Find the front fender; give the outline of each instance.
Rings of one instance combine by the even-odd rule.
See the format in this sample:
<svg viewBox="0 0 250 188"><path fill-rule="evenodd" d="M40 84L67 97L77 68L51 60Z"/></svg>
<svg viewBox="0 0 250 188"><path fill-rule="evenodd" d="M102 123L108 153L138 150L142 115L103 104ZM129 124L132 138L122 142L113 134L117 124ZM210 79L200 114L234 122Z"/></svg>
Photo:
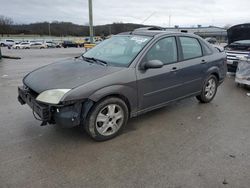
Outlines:
<svg viewBox="0 0 250 188"><path fill-rule="evenodd" d="M112 95L120 95L127 99L128 103L129 101L131 113L133 113L137 111L137 85L135 71L134 69L127 68L129 69L124 69L123 71L119 71L101 78L87 83L78 87L75 88L68 92L62 99L62 101L74 101L79 100L88 99L94 102L96 102L105 97Z"/></svg>
<svg viewBox="0 0 250 188"><path fill-rule="evenodd" d="M137 93L136 88L133 88L129 86L121 85L111 85L113 86L108 86L100 89L96 91L88 97L91 100L96 102L108 96L113 95L120 95L124 97L128 100L130 106L131 112L132 113L136 112L137 104Z"/></svg>

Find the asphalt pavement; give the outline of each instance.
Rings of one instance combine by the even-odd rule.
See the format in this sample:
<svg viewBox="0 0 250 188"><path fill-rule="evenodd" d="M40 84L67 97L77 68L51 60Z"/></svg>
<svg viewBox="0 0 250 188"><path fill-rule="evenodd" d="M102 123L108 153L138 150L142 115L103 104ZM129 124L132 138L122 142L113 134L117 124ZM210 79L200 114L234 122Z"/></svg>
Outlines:
<svg viewBox="0 0 250 188"><path fill-rule="evenodd" d="M9 50L5 48L1 51L5 55L20 56L21 60L3 59L0 63L0 188L15 187L19 188L74 187L112 187L117 188L122 187L126 188L149 187L192 188L215 188L219 187L248 188L250 184L250 98L247 94L249 90L235 86L234 77L228 76L224 83L219 87L217 95L210 104L201 104L194 98L186 99L130 120L123 133L114 139L104 142L95 142L78 128L68 129L63 129L56 125L40 126L40 122L34 119L31 110L27 105L21 106L17 100L17 86L22 83L22 77L30 71L36 68L62 59L79 55L84 51L79 48L31 50Z"/></svg>

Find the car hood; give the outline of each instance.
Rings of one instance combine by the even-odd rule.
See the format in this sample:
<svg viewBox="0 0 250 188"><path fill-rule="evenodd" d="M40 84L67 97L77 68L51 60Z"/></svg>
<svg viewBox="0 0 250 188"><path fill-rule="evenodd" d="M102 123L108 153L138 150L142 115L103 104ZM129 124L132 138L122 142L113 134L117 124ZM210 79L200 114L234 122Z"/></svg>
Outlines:
<svg viewBox="0 0 250 188"><path fill-rule="evenodd" d="M40 93L46 90L53 89L71 89L81 85L83 85L93 80L98 79L107 75L119 71L125 68L117 67L105 66L93 63L89 63L85 61L80 58L74 59L69 59L51 64L37 69L33 71L24 77L23 81L24 85L25 85L34 91Z"/></svg>
<svg viewBox="0 0 250 188"><path fill-rule="evenodd" d="M227 30L228 40L228 44L230 44L236 41L243 40L249 40L250 38L250 23L248 24L243 24L237 25L232 27Z"/></svg>

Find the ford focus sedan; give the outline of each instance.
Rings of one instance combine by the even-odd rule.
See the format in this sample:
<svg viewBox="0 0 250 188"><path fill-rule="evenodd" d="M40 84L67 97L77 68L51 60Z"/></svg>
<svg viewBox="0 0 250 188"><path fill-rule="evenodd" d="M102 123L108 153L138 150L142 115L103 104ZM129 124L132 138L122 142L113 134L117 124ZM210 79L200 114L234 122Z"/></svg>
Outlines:
<svg viewBox="0 0 250 188"><path fill-rule="evenodd" d="M52 124L57 124L63 127L69 127L80 126L84 127L86 131L94 140L101 141L113 138L119 134L128 122L128 119L164 106L172 102L189 97L196 97L201 103L208 103L215 97L217 88L224 80L226 73L226 56L224 52L220 52L198 36L185 33L171 33L164 31L145 29L141 29L116 35L104 41L92 49L78 57L51 64L37 69L25 76L23 80L23 86L18 87L18 99L21 104L28 104L31 108L36 119L42 121L41 125Z"/></svg>

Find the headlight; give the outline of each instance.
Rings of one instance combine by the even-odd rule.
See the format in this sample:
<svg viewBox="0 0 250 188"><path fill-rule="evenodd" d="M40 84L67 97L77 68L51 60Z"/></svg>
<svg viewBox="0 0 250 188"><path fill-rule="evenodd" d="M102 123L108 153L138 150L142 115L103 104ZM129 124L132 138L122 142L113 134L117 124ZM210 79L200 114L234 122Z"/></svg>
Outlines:
<svg viewBox="0 0 250 188"><path fill-rule="evenodd" d="M69 89L51 89L53 90L48 90L41 93L40 93L36 99L37 101L53 104L58 104L64 95L69 91L71 90Z"/></svg>

